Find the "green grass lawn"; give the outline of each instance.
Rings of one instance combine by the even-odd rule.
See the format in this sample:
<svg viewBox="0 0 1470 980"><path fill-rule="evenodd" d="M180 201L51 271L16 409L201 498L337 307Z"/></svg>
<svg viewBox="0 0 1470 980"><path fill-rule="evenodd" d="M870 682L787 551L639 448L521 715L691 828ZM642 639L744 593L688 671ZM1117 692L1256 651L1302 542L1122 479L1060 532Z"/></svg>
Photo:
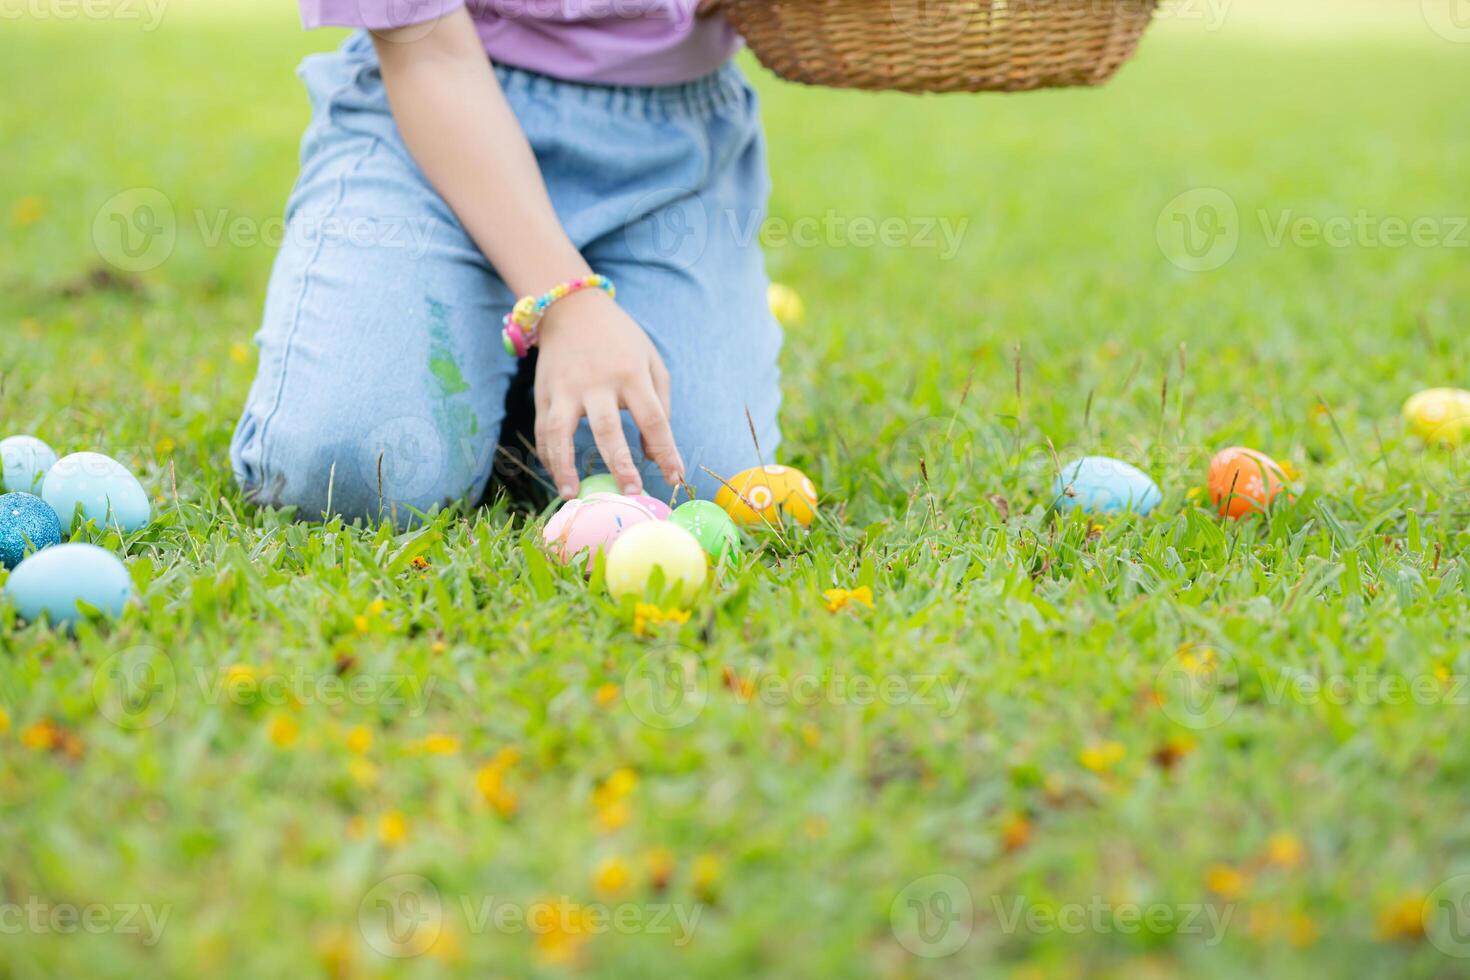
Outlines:
<svg viewBox="0 0 1470 980"><path fill-rule="evenodd" d="M255 364L250 343L273 253L265 235L288 193L307 106L292 67L341 35L301 33L289 4L168 7L159 25L7 20L0 46L0 435L33 431L64 452L97 448L129 462L154 496L156 521L142 533L89 535L126 556L142 601L115 624L84 624L74 638L0 618L0 977L239 975L1014 976L1462 975L1469 852L1470 456L1425 450L1398 421L1400 403L1420 387L1470 383L1468 50L1429 29L1411 3L1380 27L1315 31L1316 4L1279 32L1259 4L1242 2L1215 30L1180 16L1160 25L1116 82L1099 91L921 99L799 89L757 72L772 148L772 274L802 292L810 316L787 335L783 459L810 472L823 494L823 521L808 537L753 546L684 623L647 627L538 555L536 526L500 502L410 531L297 523L246 506L228 474L227 441ZM1094 521L1049 512L1055 454L1109 453L1144 465L1165 489L1155 515ZM1222 526L1199 493L1210 454L1241 442L1290 462L1305 489L1269 518ZM169 260L133 276L107 266L93 242L93 220L111 197L142 186L166 196L179 229ZM822 591L867 585L874 603L828 612ZM1214 251L1180 252L1180 232L1213 230ZM868 243L864 223L888 220L902 241ZM683 703L657 697L670 670L683 679ZM222 215L246 234L211 236Z"/></svg>

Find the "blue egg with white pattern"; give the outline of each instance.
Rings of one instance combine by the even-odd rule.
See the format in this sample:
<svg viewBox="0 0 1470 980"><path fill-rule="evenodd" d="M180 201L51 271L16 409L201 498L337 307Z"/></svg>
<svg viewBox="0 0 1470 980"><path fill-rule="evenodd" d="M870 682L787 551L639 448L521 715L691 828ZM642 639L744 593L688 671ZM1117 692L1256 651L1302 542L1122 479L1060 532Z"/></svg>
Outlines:
<svg viewBox="0 0 1470 980"><path fill-rule="evenodd" d="M1056 509L1064 511L1078 509L1092 513L1116 513L1130 511L1143 515L1150 512L1162 501L1162 494L1157 484L1143 471L1123 461L1101 456L1086 456L1064 467L1054 483L1053 490Z"/></svg>
<svg viewBox="0 0 1470 980"><path fill-rule="evenodd" d="M92 452L81 452L68 455L51 466L42 485L41 496L56 512L64 527L69 530L79 507L83 517L91 520L100 528L119 527L125 532L131 532L148 525L151 515L151 506L146 492L135 476L119 462L103 454Z"/></svg>
<svg viewBox="0 0 1470 980"><path fill-rule="evenodd" d="M73 542L49 547L27 557L9 574L3 594L15 607L20 618L30 623L45 618L54 626L68 627L83 616L81 603L111 618L121 614L133 594L132 583L126 566L115 554L95 545Z"/></svg>
<svg viewBox="0 0 1470 980"><path fill-rule="evenodd" d="M0 495L0 565L12 570L29 554L60 543L61 531L59 520L54 510L40 498L30 493L14 492Z"/></svg>
<svg viewBox="0 0 1470 980"><path fill-rule="evenodd" d="M29 435L14 435L0 441L0 484L5 490L14 492L39 493L45 475L58 458L54 450L41 439Z"/></svg>

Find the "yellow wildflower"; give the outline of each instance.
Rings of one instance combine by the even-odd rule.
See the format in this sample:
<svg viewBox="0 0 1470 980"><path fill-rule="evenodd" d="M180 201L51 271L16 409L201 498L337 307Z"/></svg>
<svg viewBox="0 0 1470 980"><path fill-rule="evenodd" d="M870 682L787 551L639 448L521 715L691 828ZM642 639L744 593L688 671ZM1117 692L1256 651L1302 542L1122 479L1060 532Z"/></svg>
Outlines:
<svg viewBox="0 0 1470 980"><path fill-rule="evenodd" d="M620 857L614 856L602 859L595 867L592 878L593 888L601 896L607 898L616 898L626 892L633 878L626 862Z"/></svg>
<svg viewBox="0 0 1470 980"><path fill-rule="evenodd" d="M12 210L12 220L17 226L26 227L34 224L39 221L45 212L45 203L39 196L26 196L17 201Z"/></svg>
<svg viewBox="0 0 1470 980"><path fill-rule="evenodd" d="M281 748L288 748L294 745L299 735L299 725L294 718L284 714L277 714L272 717L268 725L268 735L273 744Z"/></svg>
<svg viewBox="0 0 1470 980"><path fill-rule="evenodd" d="M413 568L420 571L428 570L431 566L430 561L421 555L413 557L410 563Z"/></svg>
<svg viewBox="0 0 1470 980"><path fill-rule="evenodd" d="M537 959L548 965L567 965L576 961L583 945L593 937L588 927L586 910L577 904L559 899L535 903L528 924L535 935L535 954Z"/></svg>
<svg viewBox="0 0 1470 980"><path fill-rule="evenodd" d="M660 890L666 888L674 873L676 862L674 854L667 847L658 847L651 850L645 855L644 862L648 871L650 882L653 887Z"/></svg>
<svg viewBox="0 0 1470 980"><path fill-rule="evenodd" d="M170 437L165 436L157 440L154 447L157 455L162 456L170 455L176 448L176 441Z"/></svg>
<svg viewBox="0 0 1470 980"><path fill-rule="evenodd" d="M1266 847L1266 859L1269 864L1285 869L1293 869L1300 866L1305 861L1305 854L1302 842L1291 833L1276 833L1268 841Z"/></svg>
<svg viewBox="0 0 1470 980"><path fill-rule="evenodd" d="M705 854L696 858L691 866L691 879L696 896L703 902L713 902L717 896L722 875L722 864L719 858L713 855Z"/></svg>
<svg viewBox="0 0 1470 980"><path fill-rule="evenodd" d="M1082 750L1079 756L1080 761L1087 769L1100 773L1106 772L1122 760L1126 753L1124 746L1119 742L1111 740L1093 744Z"/></svg>
<svg viewBox="0 0 1470 980"><path fill-rule="evenodd" d="M460 749L460 740L457 736L441 733L432 733L418 742L416 747L418 751L433 755L450 755L457 754Z"/></svg>
<svg viewBox="0 0 1470 980"><path fill-rule="evenodd" d="M337 927L318 937L315 942L315 949L324 974L335 979L349 977L355 975L355 953L356 945L353 932L345 928Z"/></svg>
<svg viewBox="0 0 1470 980"><path fill-rule="evenodd" d="M1019 850L1029 842L1032 836L1032 824L1024 813L1013 812L1006 817L1001 827L1001 837L1005 850L1009 852Z"/></svg>
<svg viewBox="0 0 1470 980"><path fill-rule="evenodd" d="M365 758L355 757L348 762L348 775L359 785L365 787L371 787L377 784L379 776L379 769L375 764Z"/></svg>
<svg viewBox="0 0 1470 980"><path fill-rule="evenodd" d="M627 825L631 819L632 813L630 806L624 801L617 801L597 808L597 823L602 832L611 833Z"/></svg>
<svg viewBox="0 0 1470 980"><path fill-rule="evenodd" d="M378 824L378 839L383 845L392 847L400 845L407 840L409 830L407 820L401 812L395 810L387 812L380 817Z"/></svg>
<svg viewBox="0 0 1470 980"><path fill-rule="evenodd" d="M1306 914L1301 912L1294 912L1290 918L1287 929L1288 939L1293 945L1304 948L1315 943L1321 934L1320 928L1314 920Z"/></svg>
<svg viewBox="0 0 1470 980"><path fill-rule="evenodd" d="M32 749L42 750L54 747L57 736L56 728L47 720L41 720L30 725L23 729L20 736L21 744Z"/></svg>
<svg viewBox="0 0 1470 980"><path fill-rule="evenodd" d="M635 606L635 614L633 628L635 635L646 636L652 632L652 627L668 623L683 625L689 621L690 611L675 608L666 610L652 604L639 602Z"/></svg>
<svg viewBox="0 0 1470 980"><path fill-rule="evenodd" d="M1248 876L1237 868L1224 864L1214 864L1206 872L1206 885L1210 890L1225 900L1233 900L1243 895L1249 884Z"/></svg>
<svg viewBox="0 0 1470 980"><path fill-rule="evenodd" d="M443 963L452 965L461 963L464 958L463 946L456 932L451 928L444 926L438 932L427 951L429 956Z"/></svg>
<svg viewBox="0 0 1470 980"><path fill-rule="evenodd" d="M495 758L480 768L476 778L477 787L484 798L502 817L514 816L518 808L518 799L515 793L505 785L505 774L518 758L514 749L502 749Z"/></svg>
<svg viewBox="0 0 1470 980"><path fill-rule="evenodd" d="M1378 937L1384 940L1410 940L1422 937L1424 930L1423 914L1424 896L1417 894L1409 894L1383 908L1378 915Z"/></svg>
<svg viewBox="0 0 1470 980"><path fill-rule="evenodd" d="M441 640L437 640L430 644L430 652L436 655L440 655L447 651L448 648L448 644Z"/></svg>
<svg viewBox="0 0 1470 980"><path fill-rule="evenodd" d="M259 672L255 667L242 664L233 664L226 668L223 680L227 695L234 703L242 703L252 698L257 691Z"/></svg>
<svg viewBox="0 0 1470 980"><path fill-rule="evenodd" d="M610 682L600 686L595 693L594 697L597 704L601 706L607 706L612 704L618 700L621 692L619 686Z"/></svg>
<svg viewBox="0 0 1470 980"><path fill-rule="evenodd" d="M229 355L231 360L238 364L247 364L250 358L250 350L248 345L242 342L233 342L229 349Z"/></svg>
<svg viewBox="0 0 1470 980"><path fill-rule="evenodd" d="M8 734L11 729L12 723L9 713L2 707L0 707L0 736Z"/></svg>
<svg viewBox="0 0 1470 980"><path fill-rule="evenodd" d="M800 733L804 743L810 748L816 748L820 742L820 732L816 725L806 721L801 727Z"/></svg>
<svg viewBox="0 0 1470 980"><path fill-rule="evenodd" d="M370 626L368 618L364 615L358 614L353 617L353 622L355 630L360 633L368 633Z"/></svg>
<svg viewBox="0 0 1470 980"><path fill-rule="evenodd" d="M852 590L837 588L825 590L822 594L829 612L837 612L853 603L861 604L869 609L873 608L873 593L870 587L862 586Z"/></svg>
<svg viewBox="0 0 1470 980"><path fill-rule="evenodd" d="M371 749L373 742L373 735L371 729L362 725L358 725L349 730L344 740L345 744L349 751L359 755L367 753Z"/></svg>

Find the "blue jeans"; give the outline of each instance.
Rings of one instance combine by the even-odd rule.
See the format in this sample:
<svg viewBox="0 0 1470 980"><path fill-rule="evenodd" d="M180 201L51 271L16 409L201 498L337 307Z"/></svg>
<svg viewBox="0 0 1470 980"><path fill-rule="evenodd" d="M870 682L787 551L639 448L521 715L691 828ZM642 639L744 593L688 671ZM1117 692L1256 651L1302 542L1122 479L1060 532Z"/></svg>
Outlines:
<svg viewBox="0 0 1470 980"><path fill-rule="evenodd" d="M303 140L301 173L287 206L285 237L271 277L258 342L260 366L230 448L235 475L251 500L274 507L295 506L298 516L390 517L462 500L479 501L492 475L544 470L529 449L529 426L505 422L533 414L530 361L518 361L502 349L499 321L515 299L414 163L392 118L371 41L359 32L334 53L307 57L300 70L311 96L313 118ZM534 150L562 226L593 268L615 281L620 305L646 330L672 376L672 429L697 495L712 498L722 478L773 457L778 444L780 329L769 310L759 232L769 188L755 94L732 65L708 77L676 87L634 88L579 85L497 65L497 77ZM666 498L673 492L642 453L636 428L624 412L624 427L649 493ZM585 419L574 440L582 474L603 470Z"/></svg>

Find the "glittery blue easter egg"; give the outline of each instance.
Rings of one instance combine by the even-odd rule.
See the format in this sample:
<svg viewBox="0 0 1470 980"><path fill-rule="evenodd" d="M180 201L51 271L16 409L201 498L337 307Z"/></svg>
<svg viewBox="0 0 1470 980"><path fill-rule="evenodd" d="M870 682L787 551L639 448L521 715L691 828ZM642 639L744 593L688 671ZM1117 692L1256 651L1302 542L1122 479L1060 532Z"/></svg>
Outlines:
<svg viewBox="0 0 1470 980"><path fill-rule="evenodd" d="M83 516L101 527L117 525L129 533L149 523L151 507L146 493L136 477L119 462L101 453L81 452L63 457L50 468L42 485L41 496L56 512L64 527L70 529L76 509L80 506Z"/></svg>
<svg viewBox="0 0 1470 980"><path fill-rule="evenodd" d="M74 542L52 546L27 557L11 572L5 584L4 595L15 606L20 618L29 622L45 617L55 626L69 625L82 617L77 602L83 602L110 616L119 615L132 595L132 583L126 567L113 553L94 545Z"/></svg>
<svg viewBox="0 0 1470 980"><path fill-rule="evenodd" d="M1146 515L1162 501L1162 494L1155 482L1146 474L1132 465L1109 457L1087 456L1064 467L1054 483L1053 492L1056 507L1060 510L1080 509L1096 513L1113 513L1127 510Z"/></svg>
<svg viewBox="0 0 1470 980"><path fill-rule="evenodd" d="M0 562L6 569L15 568L27 554L61 543L61 530L58 518L53 509L40 498L28 493L14 492L0 495Z"/></svg>
<svg viewBox="0 0 1470 980"><path fill-rule="evenodd" d="M32 493L39 493L42 481L47 471L58 460L55 451L40 439L27 435L16 435L0 440L0 484L5 490Z"/></svg>

